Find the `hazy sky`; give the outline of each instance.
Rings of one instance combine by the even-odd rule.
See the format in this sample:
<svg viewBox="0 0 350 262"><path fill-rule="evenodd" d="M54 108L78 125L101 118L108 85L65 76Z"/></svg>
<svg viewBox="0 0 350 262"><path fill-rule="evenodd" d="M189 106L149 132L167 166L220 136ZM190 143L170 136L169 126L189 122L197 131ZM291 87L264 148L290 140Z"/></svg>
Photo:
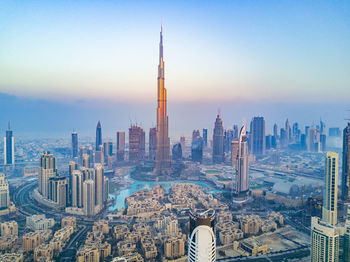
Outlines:
<svg viewBox="0 0 350 262"><path fill-rule="evenodd" d="M160 25L163 24L166 85L168 90L170 137L177 139L183 133L189 137L193 129L209 128L209 137L219 108L223 116L225 128L230 128L234 124L248 124L253 116L263 115L266 120L267 132L271 131L275 121L281 127L288 117L292 123L298 121L300 126L317 124L321 117L328 126L345 127L344 118L349 118L350 94L350 1L121 1L27 1L1 0L0 5L0 100L3 112L0 116L0 132L3 133L10 119L16 135L49 136L64 134L68 139L71 130L75 129L82 135L94 136L97 121L101 119L104 135L114 136L116 130L127 130L131 123L140 123L146 131L156 123L156 84Z"/></svg>
<svg viewBox="0 0 350 262"><path fill-rule="evenodd" d="M0 92L22 96L56 99L64 101L95 98L126 102L155 101L159 35L161 21L164 29L166 84L170 101L226 101L247 100L256 101L301 102L348 101L350 94L350 1L154 1L25 1L1 0L0 5Z"/></svg>

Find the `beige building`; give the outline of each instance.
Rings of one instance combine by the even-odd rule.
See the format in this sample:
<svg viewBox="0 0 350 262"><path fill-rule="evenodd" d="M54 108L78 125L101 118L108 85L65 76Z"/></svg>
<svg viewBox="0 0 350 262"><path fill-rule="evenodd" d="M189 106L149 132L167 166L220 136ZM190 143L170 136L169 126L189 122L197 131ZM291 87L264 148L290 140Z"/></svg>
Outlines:
<svg viewBox="0 0 350 262"><path fill-rule="evenodd" d="M174 237L166 240L164 244L164 253L166 258L172 259L184 256L185 252L185 242L183 238L178 238Z"/></svg>
<svg viewBox="0 0 350 262"><path fill-rule="evenodd" d="M34 253L34 261L43 262L43 261L48 262L52 261L53 255L53 250L50 246L49 244L41 244L41 245L35 248Z"/></svg>
<svg viewBox="0 0 350 262"><path fill-rule="evenodd" d="M0 261L3 262L22 262L23 260L23 254L21 253L3 253L5 254L0 254Z"/></svg>
<svg viewBox="0 0 350 262"><path fill-rule="evenodd" d="M322 213L322 220L332 225L337 225L337 208L338 186L338 153L330 152L326 152L325 173L325 186L323 202Z"/></svg>
<svg viewBox="0 0 350 262"><path fill-rule="evenodd" d="M44 231L38 231L26 233L26 234L22 236L22 247L24 251L29 251L33 250L42 243L48 241L52 234L52 232L51 230L48 230Z"/></svg>
<svg viewBox="0 0 350 262"><path fill-rule="evenodd" d="M26 218L26 226L31 229L35 231L36 230L46 230L54 226L55 222L54 219L50 218L45 218L47 217L43 214L41 215L34 215L27 217Z"/></svg>
<svg viewBox="0 0 350 262"><path fill-rule="evenodd" d="M100 254L99 250L96 246L90 245L84 245L83 247L79 249L77 253L76 260L78 262L100 262Z"/></svg>
<svg viewBox="0 0 350 262"><path fill-rule="evenodd" d="M101 220L94 222L94 224L92 230L95 231L99 231L103 233L104 234L108 234L109 232L109 224L108 220Z"/></svg>
<svg viewBox="0 0 350 262"><path fill-rule="evenodd" d="M68 226L72 226L75 231L76 227L76 217L74 216L66 216L68 217L63 217L61 221L61 226L62 228Z"/></svg>
<svg viewBox="0 0 350 262"><path fill-rule="evenodd" d="M312 217L311 226L311 262L339 262L339 235L338 231L336 227L328 223L322 221L317 217Z"/></svg>
<svg viewBox="0 0 350 262"><path fill-rule="evenodd" d="M1 226L1 236L18 236L18 226L17 222L13 220L14 221L12 221L1 223L0 228Z"/></svg>
<svg viewBox="0 0 350 262"><path fill-rule="evenodd" d="M267 254L269 250L268 249L268 245L254 238L249 238L238 242L234 242L234 249L240 253L247 256L258 256Z"/></svg>
<svg viewBox="0 0 350 262"><path fill-rule="evenodd" d="M16 244L19 237L15 236L7 235L9 236L1 236L0 239L0 250L12 250Z"/></svg>

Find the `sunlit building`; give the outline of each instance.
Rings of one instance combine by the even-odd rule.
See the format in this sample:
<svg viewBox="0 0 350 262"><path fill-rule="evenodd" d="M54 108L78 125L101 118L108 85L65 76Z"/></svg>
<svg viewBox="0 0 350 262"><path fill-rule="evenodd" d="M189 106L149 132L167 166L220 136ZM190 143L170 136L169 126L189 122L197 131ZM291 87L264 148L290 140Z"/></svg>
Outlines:
<svg viewBox="0 0 350 262"><path fill-rule="evenodd" d="M56 160L54 156L48 152L43 152L40 161L39 177L38 182L39 192L44 198L48 199L49 195L49 178L56 176L57 172L56 164Z"/></svg>
<svg viewBox="0 0 350 262"><path fill-rule="evenodd" d="M170 139L168 133L168 127L167 104L167 91L165 87L165 74L163 52L163 39L162 28L160 34L159 55L158 76L157 81L158 85L157 98L157 138L156 159L156 163L155 174L160 175L168 173L170 166L171 161L170 156Z"/></svg>
<svg viewBox="0 0 350 262"><path fill-rule="evenodd" d="M125 132L121 131L118 131L117 133L116 150L117 160L120 161L124 161L125 147Z"/></svg>

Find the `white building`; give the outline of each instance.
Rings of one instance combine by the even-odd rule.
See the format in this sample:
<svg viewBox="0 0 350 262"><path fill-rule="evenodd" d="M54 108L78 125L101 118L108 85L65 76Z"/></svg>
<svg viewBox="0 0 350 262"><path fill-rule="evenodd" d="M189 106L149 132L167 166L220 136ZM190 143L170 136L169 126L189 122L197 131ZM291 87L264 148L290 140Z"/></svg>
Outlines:
<svg viewBox="0 0 350 262"><path fill-rule="evenodd" d="M55 222L54 219L50 218L46 218L44 214L40 215L33 215L29 217L26 217L26 227L27 227L35 231L36 230L46 230L54 226Z"/></svg>
<svg viewBox="0 0 350 262"><path fill-rule="evenodd" d="M188 243L188 262L212 262L216 261L216 239L214 231L215 211L213 210L208 210L206 211L193 213L191 211L190 218L190 229Z"/></svg>

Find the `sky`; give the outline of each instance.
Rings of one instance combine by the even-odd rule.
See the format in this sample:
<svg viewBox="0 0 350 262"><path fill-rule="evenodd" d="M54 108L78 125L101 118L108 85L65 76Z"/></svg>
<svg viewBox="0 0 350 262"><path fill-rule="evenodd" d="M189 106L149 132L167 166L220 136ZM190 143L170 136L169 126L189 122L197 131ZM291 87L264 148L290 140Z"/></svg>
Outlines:
<svg viewBox="0 0 350 262"><path fill-rule="evenodd" d="M213 124L218 110L223 114L224 122L231 126L235 122L249 122L253 115L270 116L270 127L276 121L282 123L288 117L295 121L316 123L322 117L332 125L343 125L348 114L344 111L350 107L350 1L151 1L17 1L1 0L0 5L0 92L8 103L9 108L23 108L6 113L0 120L0 125L6 127L7 117L24 130L35 132L44 128L44 123L22 126L21 121L34 121L45 110L54 119L65 117L60 124L64 131L78 128L91 120L90 128L100 119L116 123L111 129L126 128L133 122L143 123L146 129L155 124L156 83L160 24L163 24L166 86L168 93L170 126L174 135ZM53 123L45 126L58 131L57 124ZM27 102L34 105L29 109L24 108ZM80 112L79 120L74 110ZM56 104L60 110L54 110Z"/></svg>

